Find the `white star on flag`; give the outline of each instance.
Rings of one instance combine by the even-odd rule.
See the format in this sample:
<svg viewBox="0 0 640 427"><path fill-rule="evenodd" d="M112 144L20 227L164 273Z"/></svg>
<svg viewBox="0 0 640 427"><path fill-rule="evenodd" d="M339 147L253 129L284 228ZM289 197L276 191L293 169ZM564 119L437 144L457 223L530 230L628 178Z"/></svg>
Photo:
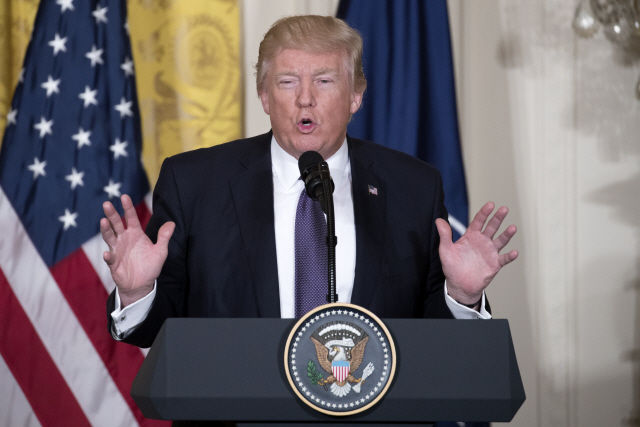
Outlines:
<svg viewBox="0 0 640 427"><path fill-rule="evenodd" d="M64 215L59 217L58 219L65 224L64 225L62 229L66 231L69 227L74 226L72 227L77 227L77 224L75 220L78 216L78 214L76 213L72 213L68 210L70 209L65 209L65 213Z"/></svg>
<svg viewBox="0 0 640 427"><path fill-rule="evenodd" d="M71 183L71 190L74 190L78 185L83 186L84 186L83 178L84 174L84 172L78 172L74 166L72 169L72 173L69 175L65 176L65 179Z"/></svg>
<svg viewBox="0 0 640 427"><path fill-rule="evenodd" d="M11 109L7 115L7 125L14 124L15 126L16 122L16 119L18 111L17 109Z"/></svg>
<svg viewBox="0 0 640 427"><path fill-rule="evenodd" d="M53 120L54 119L47 121L42 115L40 123L34 125L35 129L40 131L39 137L42 138L46 135L48 134L52 134L52 130Z"/></svg>
<svg viewBox="0 0 640 427"><path fill-rule="evenodd" d="M96 21L96 25L102 22L107 23L106 13L108 9L107 7L100 8L98 4L95 11L91 14L95 17Z"/></svg>
<svg viewBox="0 0 640 427"><path fill-rule="evenodd" d="M33 177L34 181L39 176L46 176L45 171L46 161L40 162L39 159L34 157L34 162L33 164L28 166L28 170L32 171L34 175Z"/></svg>
<svg viewBox="0 0 640 427"><path fill-rule="evenodd" d="M74 0L57 0L56 3L57 4L61 6L61 13L63 13L67 10L74 10L73 1Z"/></svg>
<svg viewBox="0 0 640 427"><path fill-rule="evenodd" d="M97 98L96 100L97 93L97 89L93 90L92 90L87 86L85 86L85 90L84 92L79 94L78 97L82 99L84 102L84 106L85 108L92 104L94 105L98 105Z"/></svg>
<svg viewBox="0 0 640 427"><path fill-rule="evenodd" d="M50 75L49 74L47 82L42 83L41 86L44 89L46 89L47 95L47 97L54 93L60 93L59 87L58 87L61 81L61 79L53 80L52 76Z"/></svg>
<svg viewBox="0 0 640 427"><path fill-rule="evenodd" d="M133 114L131 110L132 106L132 101L126 101L124 97L122 97L120 103L113 108L118 111L120 114L120 118L122 118L125 116L133 116Z"/></svg>
<svg viewBox="0 0 640 427"><path fill-rule="evenodd" d="M22 68L19 73L19 82L21 82L21 84L24 80L24 76L25 70L26 69Z"/></svg>
<svg viewBox="0 0 640 427"><path fill-rule="evenodd" d="M122 65L121 63L121 69L123 69L125 73L125 76L129 76L134 75L133 62L132 60L131 60L127 57Z"/></svg>
<svg viewBox="0 0 640 427"><path fill-rule="evenodd" d="M119 190L122 184L123 183L114 183L112 179L109 180L109 185L106 186L102 189L109 195L109 199L111 199L114 197L120 197L121 195L120 191Z"/></svg>
<svg viewBox="0 0 640 427"><path fill-rule="evenodd" d="M128 155L125 148L128 144L127 140L122 142L117 137L114 143L114 144L109 147L110 150L114 152L114 159L118 159L120 156L127 157Z"/></svg>
<svg viewBox="0 0 640 427"><path fill-rule="evenodd" d="M90 146L91 144L91 140L90 142L89 138L91 134L91 131L84 131L82 127L80 127L78 133L72 135L72 139L78 142L78 144L77 148L79 149L83 146L85 145Z"/></svg>
<svg viewBox="0 0 640 427"><path fill-rule="evenodd" d="M67 37L61 38L60 37L58 33L56 33L55 36L54 40L48 41L48 45L53 47L53 52L54 56L56 56L58 52L63 51L61 52L66 52L66 48L65 43L66 43L68 38Z"/></svg>
<svg viewBox="0 0 640 427"><path fill-rule="evenodd" d="M128 20L126 21L125 22L123 26L127 33L128 36L129 34L129 27Z"/></svg>
<svg viewBox="0 0 640 427"><path fill-rule="evenodd" d="M101 57L103 53L103 49L97 49L95 45L93 45L91 51L85 54L85 56L91 60L91 66L94 67L97 63L100 64L104 64L104 63Z"/></svg>

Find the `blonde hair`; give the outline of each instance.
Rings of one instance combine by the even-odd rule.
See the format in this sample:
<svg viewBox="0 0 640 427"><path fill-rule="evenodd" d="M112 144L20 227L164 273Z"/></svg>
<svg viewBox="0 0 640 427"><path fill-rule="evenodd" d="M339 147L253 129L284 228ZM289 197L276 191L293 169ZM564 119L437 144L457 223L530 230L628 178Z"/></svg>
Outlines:
<svg viewBox="0 0 640 427"><path fill-rule="evenodd" d="M367 82L363 72L362 59L363 41L358 31L350 27L342 20L330 16L304 15L282 18L274 23L264 37L260 45L258 59L256 66L256 79L258 96L266 89L264 86L271 63L283 49L295 49L314 54L325 53L342 49L346 54L346 67L350 77L350 86L355 93L362 93L366 90Z"/></svg>

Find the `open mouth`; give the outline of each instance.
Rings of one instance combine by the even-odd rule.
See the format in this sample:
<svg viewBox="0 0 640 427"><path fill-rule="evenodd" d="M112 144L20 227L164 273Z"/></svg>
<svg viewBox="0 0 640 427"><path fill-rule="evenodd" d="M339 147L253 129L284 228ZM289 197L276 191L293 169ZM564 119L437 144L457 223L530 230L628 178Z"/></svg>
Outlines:
<svg viewBox="0 0 640 427"><path fill-rule="evenodd" d="M312 119L308 118L304 118L299 121L297 126L300 131L304 133L309 133L313 131L317 125Z"/></svg>

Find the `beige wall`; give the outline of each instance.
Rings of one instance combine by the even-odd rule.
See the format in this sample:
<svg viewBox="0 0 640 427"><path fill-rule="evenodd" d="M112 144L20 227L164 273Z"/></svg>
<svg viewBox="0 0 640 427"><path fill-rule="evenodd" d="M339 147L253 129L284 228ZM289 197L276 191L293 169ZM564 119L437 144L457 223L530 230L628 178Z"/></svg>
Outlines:
<svg viewBox="0 0 640 427"><path fill-rule="evenodd" d="M509 319L528 398L510 426L617 426L640 425L640 319L640 150L640 101L634 98L633 89L640 73L638 60L618 54L601 33L590 40L577 39L570 28L575 2L564 0L449 0L457 78L461 132L472 212L488 200L511 207L510 220L520 228L511 246L521 250L521 258L502 272L488 290L495 316ZM245 0L243 6L246 117L245 134L254 135L270 128L256 96L252 65L256 60L258 43L270 24L280 16L301 13L332 14L338 1L284 0L273 1Z"/></svg>
<svg viewBox="0 0 640 427"><path fill-rule="evenodd" d="M577 39L570 26L576 3L563 0L518 1L508 0L476 1L450 0L458 83L463 144L472 210L476 209L488 198L509 206L520 231L513 244L522 250L522 259L502 274L489 290L496 317L507 317L510 321L528 399L511 425L524 426L612 426L639 425L638 328L640 265L640 104L633 92L640 70L637 60L619 55L601 33L591 40Z"/></svg>

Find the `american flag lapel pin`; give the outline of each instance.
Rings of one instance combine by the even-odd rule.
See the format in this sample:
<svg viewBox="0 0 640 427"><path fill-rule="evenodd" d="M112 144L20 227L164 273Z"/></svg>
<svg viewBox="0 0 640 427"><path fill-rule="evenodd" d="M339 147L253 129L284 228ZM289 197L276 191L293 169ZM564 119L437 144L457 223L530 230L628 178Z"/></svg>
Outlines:
<svg viewBox="0 0 640 427"><path fill-rule="evenodd" d="M368 191L370 195L378 195L378 189L375 187L369 184L368 187Z"/></svg>

